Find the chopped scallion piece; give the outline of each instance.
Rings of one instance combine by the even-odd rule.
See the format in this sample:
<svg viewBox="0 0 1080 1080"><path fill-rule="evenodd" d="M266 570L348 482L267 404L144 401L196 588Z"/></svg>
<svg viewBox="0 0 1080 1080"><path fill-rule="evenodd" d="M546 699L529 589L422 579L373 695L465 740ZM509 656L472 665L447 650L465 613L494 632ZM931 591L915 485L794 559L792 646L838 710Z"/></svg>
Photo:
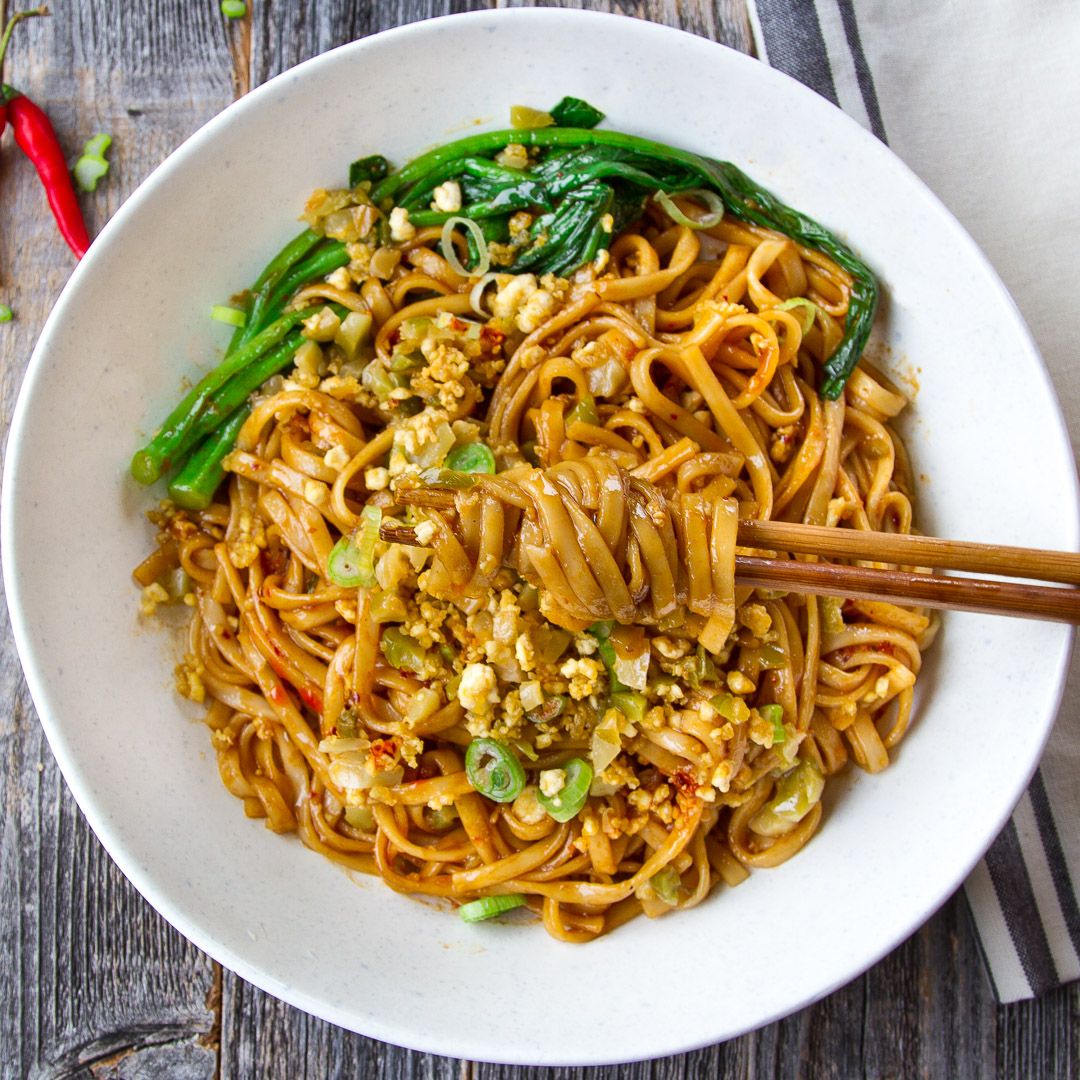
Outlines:
<svg viewBox="0 0 1080 1080"><path fill-rule="evenodd" d="M0 323L3 323L12 321L14 317L14 311L8 306L0 303Z"/></svg>
<svg viewBox="0 0 1080 1080"><path fill-rule="evenodd" d="M773 726L773 745L779 745L786 742L787 734L783 722L783 707L778 704L768 704L757 707L760 717Z"/></svg>
<svg viewBox="0 0 1080 1080"><path fill-rule="evenodd" d="M408 669L420 674L425 669L427 662L427 654L417 641L396 627L388 627L381 632L380 647L389 664L397 670Z"/></svg>
<svg viewBox="0 0 1080 1080"><path fill-rule="evenodd" d="M621 712L633 723L641 723L644 719L647 708L647 701L644 695L636 691L629 690L615 692L610 695L610 702L613 707Z"/></svg>
<svg viewBox="0 0 1080 1080"><path fill-rule="evenodd" d="M578 814L585 805L593 779L594 771L591 765L580 757L574 757L561 766L565 774L565 784L555 795L549 796L540 791L537 795L538 802L552 818L561 823L568 821Z"/></svg>
<svg viewBox="0 0 1080 1080"><path fill-rule="evenodd" d="M650 878L650 884L657 895L663 902L674 907L678 901L681 884L681 878L675 867L670 864L664 867Z"/></svg>
<svg viewBox="0 0 1080 1080"><path fill-rule="evenodd" d="M714 227L723 221L725 207L722 199L714 192L704 189L697 188L674 193L681 196L693 198L706 204L710 210L701 218L691 218L682 211L668 194L663 191L657 191L654 197L671 219L678 224L697 230Z"/></svg>
<svg viewBox="0 0 1080 1080"><path fill-rule="evenodd" d="M211 309L211 318L217 321L230 325L238 327L242 327L246 324L247 318L245 311L226 305L214 305Z"/></svg>
<svg viewBox="0 0 1080 1080"><path fill-rule="evenodd" d="M815 303L804 297L794 297L776 306L778 310L790 310L802 307L804 313L801 319L801 328L804 335L811 329L818 313L818 308Z"/></svg>
<svg viewBox="0 0 1080 1080"><path fill-rule="evenodd" d="M482 442L477 441L454 447L446 456L445 463L448 469L471 474L479 473L492 474L496 473L496 465L494 455L490 448Z"/></svg>
<svg viewBox="0 0 1080 1080"><path fill-rule="evenodd" d="M458 911L460 918L467 923L473 923L486 920L522 906L527 902L524 894L505 894L501 895L484 897L461 906Z"/></svg>
<svg viewBox="0 0 1080 1080"><path fill-rule="evenodd" d="M586 395L577 402L566 416L566 426L568 427L576 421L590 424L596 426L599 422L598 416L595 406L595 402L591 395Z"/></svg>
<svg viewBox="0 0 1080 1080"><path fill-rule="evenodd" d="M526 783L525 771L513 751L503 743L491 738L476 738L471 741L466 752L466 774L474 789L491 800L502 803L513 802L524 788Z"/></svg>
<svg viewBox="0 0 1080 1080"><path fill-rule="evenodd" d="M342 537L332 549L327 562L327 575L337 586L373 588L376 583L374 568L374 549L379 537L382 513L378 507L365 506L361 512L359 525L353 534Z"/></svg>
<svg viewBox="0 0 1080 1080"><path fill-rule="evenodd" d="M88 192L95 191L99 180L108 173L109 165L102 157L93 157L84 155L79 158L73 170L74 177L81 190Z"/></svg>
<svg viewBox="0 0 1080 1080"><path fill-rule="evenodd" d="M110 135L103 133L98 133L85 143L83 151L83 156L99 158L103 158L105 154L109 149L113 140Z"/></svg>
<svg viewBox="0 0 1080 1080"><path fill-rule="evenodd" d="M220 7L221 12L226 18L235 19L243 18L247 13L247 6L245 0L222 0Z"/></svg>

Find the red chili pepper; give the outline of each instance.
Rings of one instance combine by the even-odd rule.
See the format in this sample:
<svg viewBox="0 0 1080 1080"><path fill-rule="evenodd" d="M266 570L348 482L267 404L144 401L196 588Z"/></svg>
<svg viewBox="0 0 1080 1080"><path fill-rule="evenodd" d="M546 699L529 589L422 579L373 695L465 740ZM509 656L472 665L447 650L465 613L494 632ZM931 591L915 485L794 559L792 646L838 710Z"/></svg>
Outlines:
<svg viewBox="0 0 1080 1080"><path fill-rule="evenodd" d="M43 6L37 9L16 13L11 16L0 35L0 74L2 74L3 62L7 47L15 27L19 22L31 17L45 16L49 14L47 7ZM0 135L1 137L6 126L7 112L6 107L7 103L6 99L0 97Z"/></svg>
<svg viewBox="0 0 1080 1080"><path fill-rule="evenodd" d="M20 92L4 83L0 88L0 108L5 110L17 143L34 165L45 189L49 203L61 233L76 256L81 259L89 246L90 240L63 152L54 128L44 111ZM0 64L14 25L23 18L49 13L44 7L34 11L17 13L9 22L0 41Z"/></svg>

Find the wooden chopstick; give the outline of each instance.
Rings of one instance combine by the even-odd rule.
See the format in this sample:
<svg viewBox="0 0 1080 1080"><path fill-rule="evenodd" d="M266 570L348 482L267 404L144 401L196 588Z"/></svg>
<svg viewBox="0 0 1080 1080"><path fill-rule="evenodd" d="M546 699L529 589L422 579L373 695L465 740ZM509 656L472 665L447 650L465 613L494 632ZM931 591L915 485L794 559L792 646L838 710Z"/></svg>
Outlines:
<svg viewBox="0 0 1080 1080"><path fill-rule="evenodd" d="M738 541L741 546L845 558L907 566L924 566L1080 585L1080 554L1073 553L949 540L911 534L895 534L771 521L743 521L739 522Z"/></svg>
<svg viewBox="0 0 1080 1080"><path fill-rule="evenodd" d="M1076 623L1080 623L1080 589L995 581L966 577L953 578L896 570L736 554L735 574L737 584L805 594L813 594ZM788 522L741 520L738 529L739 547L814 555L896 565L929 567L1057 582L1066 586L1080 585L1080 554L948 540L933 537L811 526ZM453 509L455 493L428 488L396 491L397 503ZM417 542L410 527L387 522L380 533L385 540L407 544Z"/></svg>
<svg viewBox="0 0 1080 1080"><path fill-rule="evenodd" d="M737 555L735 561L736 584L805 594L828 595L852 599L872 600L942 609L950 609L1080 624L1080 589L991 581L974 578L954 578L882 569Z"/></svg>

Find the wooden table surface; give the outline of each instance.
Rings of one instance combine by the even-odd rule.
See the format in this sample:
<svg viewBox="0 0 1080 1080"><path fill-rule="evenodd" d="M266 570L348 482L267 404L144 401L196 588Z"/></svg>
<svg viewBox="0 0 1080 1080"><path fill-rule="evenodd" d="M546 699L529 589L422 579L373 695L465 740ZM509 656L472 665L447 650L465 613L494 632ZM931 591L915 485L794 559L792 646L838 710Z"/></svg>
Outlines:
<svg viewBox="0 0 1080 1080"><path fill-rule="evenodd" d="M164 922L118 872L85 823L51 758L22 675L4 606L0 611L0 799L0 1070L3 1076L181 1078L281 1077L508 1078L526 1075L525 1069L463 1062L400 1049L332 1027L264 994L208 959ZM115 137L109 180L83 202L93 234L169 151L238 95L302 60L353 39L405 22L487 5L481 0L253 0L250 20L223 20L216 0L53 0L54 17L21 26L5 75L47 109L71 158L91 134L105 130ZM1070 1078L1080 1077L1080 985L1012 1006L996 1006L963 897L957 895L915 935L862 977L802 1012L736 1040L683 1056L609 1069L533 1069L538 1077L799 1077ZM17 321L0 326L0 422L5 439L25 366L47 314L72 269L72 259L56 232L33 171L7 136L0 152L0 301L14 308ZM627 0L585 5L668 23L751 52L749 27L743 0Z"/></svg>

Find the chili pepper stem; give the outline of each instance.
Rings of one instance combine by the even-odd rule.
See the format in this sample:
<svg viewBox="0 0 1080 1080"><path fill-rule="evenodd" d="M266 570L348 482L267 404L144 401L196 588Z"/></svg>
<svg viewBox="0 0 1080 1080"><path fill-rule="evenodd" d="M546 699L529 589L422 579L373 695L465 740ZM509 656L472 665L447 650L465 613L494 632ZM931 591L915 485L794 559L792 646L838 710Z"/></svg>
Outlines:
<svg viewBox="0 0 1080 1080"><path fill-rule="evenodd" d="M35 9L14 13L8 20L0 37L0 83L2 79L3 65L7 47L15 27L20 22L29 18L50 16L50 13L47 6L43 5Z"/></svg>

